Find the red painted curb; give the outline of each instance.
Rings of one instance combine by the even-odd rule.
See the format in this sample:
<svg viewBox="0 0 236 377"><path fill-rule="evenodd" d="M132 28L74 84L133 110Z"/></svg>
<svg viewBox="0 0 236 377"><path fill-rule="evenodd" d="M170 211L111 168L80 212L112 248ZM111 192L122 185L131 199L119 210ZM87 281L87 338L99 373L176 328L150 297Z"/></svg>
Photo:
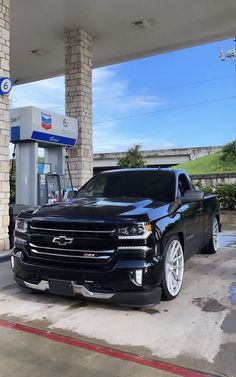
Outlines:
<svg viewBox="0 0 236 377"><path fill-rule="evenodd" d="M156 360L148 359L138 355L132 354L125 352L116 350L108 347L97 345L93 343L88 342L58 334L48 331L13 322L8 321L0 319L0 327L11 329L38 336L46 338L57 342L66 344L93 352L105 355L114 358L131 362L145 366L168 372L183 377L217 377L216 375L208 374L198 371L187 368L180 367L173 364L168 363Z"/></svg>

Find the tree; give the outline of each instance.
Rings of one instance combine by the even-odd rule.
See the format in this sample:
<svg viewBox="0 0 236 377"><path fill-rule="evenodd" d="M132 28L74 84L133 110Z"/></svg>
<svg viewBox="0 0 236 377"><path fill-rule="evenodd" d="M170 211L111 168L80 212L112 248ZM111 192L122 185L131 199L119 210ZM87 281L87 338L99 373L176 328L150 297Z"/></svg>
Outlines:
<svg viewBox="0 0 236 377"><path fill-rule="evenodd" d="M119 158L118 161L118 166L122 168L140 168L145 167L145 162L142 151L140 150L142 146L137 144L135 145L129 149L125 156Z"/></svg>
<svg viewBox="0 0 236 377"><path fill-rule="evenodd" d="M236 163L236 140L234 140L234 141L230 143L225 145L223 148L223 154L221 158L224 161L235 161Z"/></svg>
<svg viewBox="0 0 236 377"><path fill-rule="evenodd" d="M10 189L10 203L14 203L15 201L15 192L16 178L15 161L16 160L12 160L11 162L10 173L9 179Z"/></svg>

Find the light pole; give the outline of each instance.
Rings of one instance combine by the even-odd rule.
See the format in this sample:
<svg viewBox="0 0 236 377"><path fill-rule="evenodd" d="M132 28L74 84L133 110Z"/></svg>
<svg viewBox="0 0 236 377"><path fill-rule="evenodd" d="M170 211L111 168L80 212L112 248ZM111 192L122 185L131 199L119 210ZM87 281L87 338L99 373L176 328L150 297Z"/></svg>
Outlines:
<svg viewBox="0 0 236 377"><path fill-rule="evenodd" d="M220 52L219 57L221 61L226 61L224 60L233 58L235 63L236 63L236 38L234 39L235 45L235 47L228 50L226 52L222 49Z"/></svg>
<svg viewBox="0 0 236 377"><path fill-rule="evenodd" d="M234 68L235 76L235 84L236 82L236 36L233 41L234 43L234 47L227 50L226 53L222 48L219 54L219 57L222 62L223 62L229 59L233 59Z"/></svg>

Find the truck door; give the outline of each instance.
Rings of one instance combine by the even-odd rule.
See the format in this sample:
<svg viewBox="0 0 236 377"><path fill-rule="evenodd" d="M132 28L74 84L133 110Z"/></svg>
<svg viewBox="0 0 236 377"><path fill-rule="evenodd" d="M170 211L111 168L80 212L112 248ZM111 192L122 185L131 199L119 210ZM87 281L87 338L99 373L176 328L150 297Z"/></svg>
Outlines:
<svg viewBox="0 0 236 377"><path fill-rule="evenodd" d="M185 232L186 246L186 257L190 257L193 254L197 252L200 248L203 242L203 206L202 202L195 202L182 205L181 208L183 223ZM180 174L178 180L178 196L183 196L186 190L191 190L192 188L190 183L187 178L184 174Z"/></svg>

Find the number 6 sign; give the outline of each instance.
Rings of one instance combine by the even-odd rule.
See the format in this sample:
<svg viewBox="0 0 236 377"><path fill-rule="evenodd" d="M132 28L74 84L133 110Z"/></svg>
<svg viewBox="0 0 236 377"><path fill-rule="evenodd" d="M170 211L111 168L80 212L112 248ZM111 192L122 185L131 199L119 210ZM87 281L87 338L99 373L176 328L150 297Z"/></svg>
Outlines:
<svg viewBox="0 0 236 377"><path fill-rule="evenodd" d="M10 78L6 77L1 77L0 80L0 95L5 95L9 93L11 91L12 87L12 82Z"/></svg>

